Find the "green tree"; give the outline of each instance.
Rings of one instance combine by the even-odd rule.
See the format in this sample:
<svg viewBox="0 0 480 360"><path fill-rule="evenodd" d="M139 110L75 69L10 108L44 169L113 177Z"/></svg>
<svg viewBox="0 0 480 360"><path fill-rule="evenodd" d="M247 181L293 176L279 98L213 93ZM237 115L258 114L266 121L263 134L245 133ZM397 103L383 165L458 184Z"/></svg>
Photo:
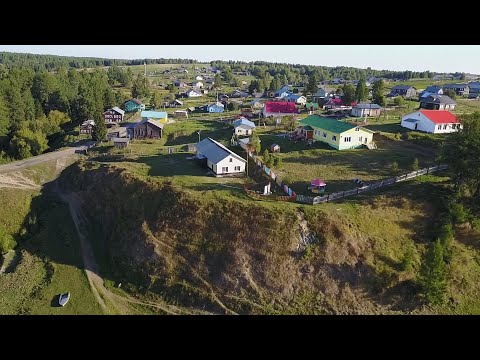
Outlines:
<svg viewBox="0 0 480 360"><path fill-rule="evenodd" d="M92 136L93 140L103 142L106 138L107 134L107 130L105 122L102 116L98 116L98 113L95 117L95 126L93 127Z"/></svg>
<svg viewBox="0 0 480 360"><path fill-rule="evenodd" d="M6 254L9 251L15 248L17 244L14 239L11 235L6 233L1 229L0 230L0 255Z"/></svg>
<svg viewBox="0 0 480 360"><path fill-rule="evenodd" d="M439 239L429 246L421 268L421 276L420 281L422 289L428 303L434 305L440 305L444 303L446 291L447 291L446 267L443 255L443 247Z"/></svg>
<svg viewBox="0 0 480 360"><path fill-rule="evenodd" d="M399 96L395 97L394 101L394 105L399 107L403 107L405 103L405 101L403 97L402 96Z"/></svg>
<svg viewBox="0 0 480 360"><path fill-rule="evenodd" d="M450 134L442 148L441 155L441 160L448 164L456 190L458 191L461 187L466 187L475 199L480 199L480 111L473 114L469 115L463 115L460 120L463 126L458 132Z"/></svg>
<svg viewBox="0 0 480 360"><path fill-rule="evenodd" d="M419 162L418 158L415 158L412 164L412 170L415 171L419 170Z"/></svg>
<svg viewBox="0 0 480 360"><path fill-rule="evenodd" d="M454 90L448 89L447 89L443 91L443 94L450 97L451 98L455 100L457 96Z"/></svg>
<svg viewBox="0 0 480 360"><path fill-rule="evenodd" d="M355 99L355 89L352 84L345 84L343 87L343 102L346 106L351 104Z"/></svg>
<svg viewBox="0 0 480 360"><path fill-rule="evenodd" d="M401 263L402 269L404 271L409 271L413 270L414 264L414 249L413 245L408 245L405 253Z"/></svg>
<svg viewBox="0 0 480 360"><path fill-rule="evenodd" d="M288 131L293 131L295 130L297 126L295 118L292 116L286 116L288 117L284 117L283 121L284 121L285 130Z"/></svg>
<svg viewBox="0 0 480 360"><path fill-rule="evenodd" d="M161 106L162 100L160 99L162 99L161 95L157 92L155 91L152 95L150 102L150 105L155 109L159 108Z"/></svg>
<svg viewBox="0 0 480 360"><path fill-rule="evenodd" d="M358 83L355 92L355 98L359 101L363 101L367 100L368 96L368 89L366 85L366 81L365 78L361 78Z"/></svg>
<svg viewBox="0 0 480 360"><path fill-rule="evenodd" d="M257 131L253 131L252 135L251 136L249 144L250 146L250 151L254 151L257 154L259 154L261 150L261 144Z"/></svg>
<svg viewBox="0 0 480 360"><path fill-rule="evenodd" d="M263 156L263 160L266 165L270 162L270 155L268 149L265 149Z"/></svg>
<svg viewBox="0 0 480 360"><path fill-rule="evenodd" d="M148 97L150 92L149 90L148 81L143 74L138 74L137 79L133 82L132 89L132 96L135 98L139 98Z"/></svg>
<svg viewBox="0 0 480 360"><path fill-rule="evenodd" d="M455 233L453 227L451 223L448 223L441 226L439 231L438 233L438 237L443 248L444 254L444 259L447 263L451 261L452 253L452 248L455 237Z"/></svg>
<svg viewBox="0 0 480 360"><path fill-rule="evenodd" d="M315 72L313 72L311 76L310 75L309 80L305 90L305 94L309 94L313 95L317 93L318 89L318 82L319 82L317 73Z"/></svg>
<svg viewBox="0 0 480 360"><path fill-rule="evenodd" d="M372 90L372 92L373 102L381 106L385 106L385 88L384 81L381 79L373 83Z"/></svg>
<svg viewBox="0 0 480 360"><path fill-rule="evenodd" d="M239 108L239 106L237 102L233 102L233 101L227 104L228 111L237 111Z"/></svg>
<svg viewBox="0 0 480 360"><path fill-rule="evenodd" d="M217 73L214 78L214 82L213 87L217 89L221 87L222 85L222 78L220 74L218 73Z"/></svg>
<svg viewBox="0 0 480 360"><path fill-rule="evenodd" d="M10 146L11 152L15 157L20 159L27 158L33 155L34 156L39 155L45 151L48 147L47 139L44 133L38 130L37 131L33 131L29 129L26 122L25 122L20 125L19 130L16 130L10 142Z"/></svg>

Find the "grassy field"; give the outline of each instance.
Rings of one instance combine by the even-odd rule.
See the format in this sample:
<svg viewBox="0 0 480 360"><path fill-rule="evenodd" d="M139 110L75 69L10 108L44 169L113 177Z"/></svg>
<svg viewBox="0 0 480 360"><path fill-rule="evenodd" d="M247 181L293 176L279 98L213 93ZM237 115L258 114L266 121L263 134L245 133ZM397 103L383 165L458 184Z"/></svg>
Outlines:
<svg viewBox="0 0 480 360"><path fill-rule="evenodd" d="M67 207L56 199L40 191L5 188L0 188L0 210L1 226L16 238L18 245L14 256L9 256L6 273L0 275L0 314L17 314L21 313L42 314L101 314L102 310L93 296L83 269L77 235ZM25 169L17 174L40 185L51 180L58 174L56 162L51 162ZM56 307L56 295L66 291L72 292L72 298L66 307Z"/></svg>

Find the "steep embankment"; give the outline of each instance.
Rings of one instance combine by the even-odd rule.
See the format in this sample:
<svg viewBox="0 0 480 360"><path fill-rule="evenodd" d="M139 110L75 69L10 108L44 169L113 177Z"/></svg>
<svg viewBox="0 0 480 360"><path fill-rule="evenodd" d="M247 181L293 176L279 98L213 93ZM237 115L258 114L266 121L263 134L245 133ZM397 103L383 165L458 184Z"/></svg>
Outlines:
<svg viewBox="0 0 480 360"><path fill-rule="evenodd" d="M242 202L196 198L169 184L140 179L123 170L114 167L88 163L73 165L65 171L60 179L63 188L77 193L83 202L84 212L89 218L96 252L103 269L103 276L122 283L122 287L133 294L150 299L161 298L168 303L188 308L202 309L215 313L369 313L408 312L420 308L413 272L402 272L400 268L404 250L413 241L403 239L408 230L389 240L383 236L391 230L380 221L375 232L366 231L355 223L355 215L360 218L356 206L350 206L352 214L346 216L325 211L288 204L284 206L267 206L258 202ZM423 246L420 241L415 252L414 267L418 265L418 258ZM422 220L417 220L416 234L421 234ZM410 220L399 212L391 218ZM394 204L407 212L410 204ZM385 214L383 221L399 226ZM384 211L369 204L371 213ZM305 245L302 237L307 239L315 245ZM387 245L388 241L395 241L397 247Z"/></svg>

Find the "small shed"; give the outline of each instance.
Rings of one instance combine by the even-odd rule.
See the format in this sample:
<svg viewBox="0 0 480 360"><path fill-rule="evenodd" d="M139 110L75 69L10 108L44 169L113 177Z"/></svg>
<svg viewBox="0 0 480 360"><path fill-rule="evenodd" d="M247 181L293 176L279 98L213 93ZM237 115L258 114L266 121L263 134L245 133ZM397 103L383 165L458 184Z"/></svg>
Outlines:
<svg viewBox="0 0 480 360"><path fill-rule="evenodd" d="M114 147L118 149L123 149L128 147L129 145L129 141L131 141L127 138L115 138L113 139Z"/></svg>
<svg viewBox="0 0 480 360"><path fill-rule="evenodd" d="M188 118L188 111L186 110L176 110L174 113L174 117L183 117Z"/></svg>
<svg viewBox="0 0 480 360"><path fill-rule="evenodd" d="M280 152L280 146L277 144L272 144L271 147L271 151L272 153L276 153Z"/></svg>

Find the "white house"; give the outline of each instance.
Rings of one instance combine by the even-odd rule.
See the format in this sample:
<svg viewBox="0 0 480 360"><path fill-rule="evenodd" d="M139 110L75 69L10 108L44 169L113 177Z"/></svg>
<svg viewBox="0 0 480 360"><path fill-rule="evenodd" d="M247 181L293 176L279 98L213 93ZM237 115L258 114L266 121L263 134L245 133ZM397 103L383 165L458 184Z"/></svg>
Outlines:
<svg viewBox="0 0 480 360"><path fill-rule="evenodd" d="M191 85L192 86L198 88L203 88L204 86L203 82L197 81L196 82L192 82Z"/></svg>
<svg viewBox="0 0 480 360"><path fill-rule="evenodd" d="M196 97L200 97L203 95L200 92L192 89L191 89L186 92L186 96L189 98Z"/></svg>
<svg viewBox="0 0 480 360"><path fill-rule="evenodd" d="M456 116L450 112L445 110L421 110L402 117L401 126L412 130L416 130L431 133L447 133L456 132L463 127Z"/></svg>
<svg viewBox="0 0 480 360"><path fill-rule="evenodd" d="M236 175L245 173L246 160L244 159L213 139L209 138L206 138L195 145L197 157L201 159L206 159L208 168L214 172L216 176L221 175Z"/></svg>
<svg viewBox="0 0 480 360"><path fill-rule="evenodd" d="M373 116L377 116L380 115L381 111L381 107L380 106L376 104L364 103L360 103L352 107L351 115L355 117Z"/></svg>
<svg viewBox="0 0 480 360"><path fill-rule="evenodd" d="M195 79L198 81L200 81L204 80L202 76L198 75L198 77L197 75Z"/></svg>
<svg viewBox="0 0 480 360"><path fill-rule="evenodd" d="M252 133L255 128L255 124L247 119L245 118L240 118L234 122L234 131L235 135L240 136L247 135L247 136L252 134Z"/></svg>

